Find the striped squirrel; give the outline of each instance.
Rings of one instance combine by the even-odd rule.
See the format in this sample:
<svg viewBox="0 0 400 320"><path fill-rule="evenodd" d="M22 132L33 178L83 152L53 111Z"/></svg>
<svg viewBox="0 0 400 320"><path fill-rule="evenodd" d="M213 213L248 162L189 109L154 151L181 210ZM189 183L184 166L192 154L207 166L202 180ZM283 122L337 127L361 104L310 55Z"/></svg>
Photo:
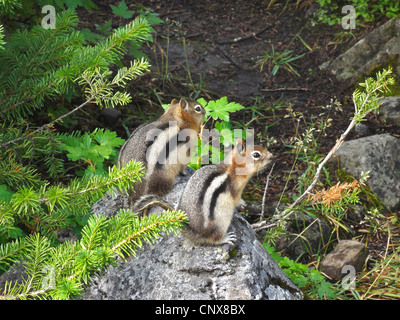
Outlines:
<svg viewBox="0 0 400 320"><path fill-rule="evenodd" d="M132 209L134 201L144 194L151 194L162 195L168 192L172 186L176 177L179 173L184 174L186 168L190 160L191 153L198 138L198 134L200 127L205 115L205 110L198 102L181 99L173 99L170 105L163 115L157 120L140 126L134 131L122 147L119 154L118 163L127 162L134 160L142 162L146 170L145 176L141 182L135 183L133 190L129 190L129 204Z"/></svg>
<svg viewBox="0 0 400 320"><path fill-rule="evenodd" d="M240 204L242 191L253 174L262 170L272 161L272 154L262 147L255 145L253 146L249 145L247 147L241 139L235 146L233 150L228 156L228 163L225 161L215 165L208 165L197 170L189 180L183 192L179 203L177 209L185 212L189 219L189 224L182 230L183 234L194 242L210 244L221 244L225 243L232 244L236 241L236 237L234 233L226 233L230 225L235 208ZM154 205L160 206L165 210L174 210L173 206L157 196L149 194L141 198L134 204L133 212L140 212Z"/></svg>

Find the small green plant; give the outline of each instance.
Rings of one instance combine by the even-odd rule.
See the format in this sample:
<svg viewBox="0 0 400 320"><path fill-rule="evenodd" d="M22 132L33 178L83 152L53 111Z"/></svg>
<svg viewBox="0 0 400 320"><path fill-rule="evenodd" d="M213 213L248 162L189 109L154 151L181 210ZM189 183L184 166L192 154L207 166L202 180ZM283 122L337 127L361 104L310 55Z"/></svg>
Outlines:
<svg viewBox="0 0 400 320"><path fill-rule="evenodd" d="M332 284L326 281L324 276L318 270L309 268L308 266L294 261L277 253L274 248L264 243L264 246L272 257L292 281L297 286L311 299L335 299L337 296L335 289Z"/></svg>
<svg viewBox="0 0 400 320"><path fill-rule="evenodd" d="M359 196L361 191L358 180L355 180L351 183L338 183L327 190L321 190L316 192L311 198L312 207L314 212L318 213L321 217L326 219L328 223L332 225L337 234L337 238L339 239L339 229L342 228L347 232L350 230L344 225L342 221L345 217L347 211L352 209L357 204L361 203Z"/></svg>
<svg viewBox="0 0 400 320"><path fill-rule="evenodd" d="M400 14L400 4L398 1L386 0L375 1L361 0L354 0L348 1L342 0L338 1L334 0L317 0L321 7L318 11L317 16L317 22L325 23L330 25L341 24L343 18L342 9L345 5L353 5L357 19L355 23L360 23L360 21L375 21L375 20L385 16L389 18L392 18Z"/></svg>
<svg viewBox="0 0 400 320"><path fill-rule="evenodd" d="M268 65L269 71L271 76L275 76L281 67L293 74L300 76L298 72L294 68L292 65L293 61L294 61L304 56L305 54L300 55L294 57L292 56L293 50L287 50L282 53L275 51L273 44L270 52L265 52L264 56L259 57L255 65L260 67L260 71L263 71L264 65Z"/></svg>
<svg viewBox="0 0 400 320"><path fill-rule="evenodd" d="M230 114L243 109L243 106L234 102L228 102L227 97L223 97L217 100L206 101L202 97L198 101L206 110L205 120L200 133L200 138L198 141L198 152L191 161L190 166L193 168L197 168L204 164L202 158L206 157L206 164L209 158L212 163L217 163L223 160L225 155L224 150L221 146L227 147L232 145L237 138L245 138L246 131L238 130L235 134L230 121ZM210 121L212 123L208 126L213 129L207 131L205 135L205 129Z"/></svg>
<svg viewBox="0 0 400 320"><path fill-rule="evenodd" d="M78 132L72 134L60 135L60 138L62 142L59 147L62 150L66 151L68 159L72 161L83 161L87 166L84 171L77 171L77 175L81 176L85 174L92 174L105 175L107 174L106 169L107 167L105 161L110 159L113 163L118 156L118 152L117 148L124 143L123 139L117 137L116 133L108 130L97 129L90 133L86 133L82 134Z"/></svg>
<svg viewBox="0 0 400 320"><path fill-rule="evenodd" d="M235 139L246 138L246 134L250 134L248 131L238 130L235 132L232 128L232 124L230 121L230 114L243 109L245 107L235 102L228 102L227 97L223 97L217 100L211 100L207 102L205 99L201 98L197 100L204 108L206 111L205 117L196 146L196 152L194 152L189 166L195 170L199 168L204 164L210 163L218 163L224 159L224 151L221 145L225 147L231 146ZM169 105L164 103L162 108L167 109ZM211 121L209 126L214 129L205 129Z"/></svg>
<svg viewBox="0 0 400 320"><path fill-rule="evenodd" d="M114 14L121 17L125 19L129 19L132 18L135 12L130 10L128 10L128 8L124 0L122 0L118 6L115 6L110 4L111 9Z"/></svg>

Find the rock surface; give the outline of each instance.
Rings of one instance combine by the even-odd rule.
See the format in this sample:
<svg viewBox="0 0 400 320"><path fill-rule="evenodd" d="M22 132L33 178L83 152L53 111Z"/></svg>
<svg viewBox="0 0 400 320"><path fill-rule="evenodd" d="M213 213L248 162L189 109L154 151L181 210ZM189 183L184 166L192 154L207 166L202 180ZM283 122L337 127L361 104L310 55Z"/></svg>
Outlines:
<svg viewBox="0 0 400 320"><path fill-rule="evenodd" d="M400 55L400 17L392 19L373 31L365 37L359 41L351 48L330 62L325 62L320 68L330 70L336 76L338 80L356 83L360 76L368 75L372 70L378 66L386 66L392 58L397 59ZM400 74L400 70L393 70L398 74Z"/></svg>
<svg viewBox="0 0 400 320"><path fill-rule="evenodd" d="M230 229L236 233L238 239L234 248L227 245L215 246L195 245L180 235L176 236L172 235L165 236L159 239L153 244L146 244L138 251L136 256L125 263L121 263L116 267L111 267L101 275L94 278L91 284L86 289L81 299L111 299L116 300L139 299L255 299L302 299L303 295L279 267L258 240L250 225L236 211ZM109 202L110 197L104 197L93 207L94 211L108 215L118 210L125 200L115 199ZM189 176L180 177L174 189L166 198L172 203L176 204Z"/></svg>
<svg viewBox="0 0 400 320"><path fill-rule="evenodd" d="M395 125L400 126L400 96L393 96L389 97L386 97L381 100L381 105L379 109L381 118L391 124Z"/></svg>
<svg viewBox="0 0 400 320"><path fill-rule="evenodd" d="M371 189L390 210L397 210L400 206L400 140L388 134L381 134L344 142L337 152L335 153L335 157L331 159L330 163L345 171L357 179L361 178L361 173L369 171L370 176L366 183Z"/></svg>
<svg viewBox="0 0 400 320"><path fill-rule="evenodd" d="M282 237L276 239L276 249L279 253L281 251L291 259L295 260L301 257L305 254L318 254L321 250L321 249L326 247L332 239L332 229L325 222L300 213L294 213L291 217L285 229L286 231Z"/></svg>
<svg viewBox="0 0 400 320"><path fill-rule="evenodd" d="M344 269L344 267L351 267L356 272L361 271L362 267L364 264L366 255L366 251L365 247L362 243L352 240L343 240L338 243L336 248L326 256L322 263L322 267L321 271L333 280L340 280L345 276L348 269Z"/></svg>

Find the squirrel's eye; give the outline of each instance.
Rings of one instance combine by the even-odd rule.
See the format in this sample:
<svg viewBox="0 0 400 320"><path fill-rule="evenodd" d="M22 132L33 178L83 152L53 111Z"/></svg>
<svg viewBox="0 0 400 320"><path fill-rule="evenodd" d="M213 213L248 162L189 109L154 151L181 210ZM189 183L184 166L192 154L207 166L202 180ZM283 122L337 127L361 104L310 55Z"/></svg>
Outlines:
<svg viewBox="0 0 400 320"><path fill-rule="evenodd" d="M261 153L257 151L253 151L252 154L251 153L253 159L257 160L261 157Z"/></svg>
<svg viewBox="0 0 400 320"><path fill-rule="evenodd" d="M194 109L196 112L200 113L202 109L200 105L196 105Z"/></svg>

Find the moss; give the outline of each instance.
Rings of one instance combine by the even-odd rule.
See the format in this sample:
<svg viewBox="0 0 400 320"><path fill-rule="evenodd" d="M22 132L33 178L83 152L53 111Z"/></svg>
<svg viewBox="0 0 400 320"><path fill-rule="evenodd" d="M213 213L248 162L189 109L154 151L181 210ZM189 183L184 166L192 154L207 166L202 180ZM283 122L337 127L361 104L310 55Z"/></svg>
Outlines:
<svg viewBox="0 0 400 320"><path fill-rule="evenodd" d="M229 253L230 258L232 258L236 257L237 253L238 253L238 249L236 247L231 251Z"/></svg>
<svg viewBox="0 0 400 320"><path fill-rule="evenodd" d="M380 213L384 208L384 206L382 202L376 194L367 186L360 185L360 188L361 192L359 195L366 210L370 210L374 208L378 209ZM356 179L345 171L341 169L337 169L336 171L339 181L343 183L351 183Z"/></svg>
<svg viewBox="0 0 400 320"><path fill-rule="evenodd" d="M375 77L377 72L379 72L390 67L393 71L392 75L395 81L395 83L388 88L389 90L382 95L385 96L400 96L400 75L395 71L400 69L400 57L394 56L396 57L391 57L387 60L385 64L381 64L377 65L370 70L367 74L366 76L360 76L359 79L358 83L363 83L367 77ZM360 91L364 89L362 87L358 85L357 87Z"/></svg>
<svg viewBox="0 0 400 320"><path fill-rule="evenodd" d="M291 203L292 201L290 198L284 195L280 200L281 203Z"/></svg>

